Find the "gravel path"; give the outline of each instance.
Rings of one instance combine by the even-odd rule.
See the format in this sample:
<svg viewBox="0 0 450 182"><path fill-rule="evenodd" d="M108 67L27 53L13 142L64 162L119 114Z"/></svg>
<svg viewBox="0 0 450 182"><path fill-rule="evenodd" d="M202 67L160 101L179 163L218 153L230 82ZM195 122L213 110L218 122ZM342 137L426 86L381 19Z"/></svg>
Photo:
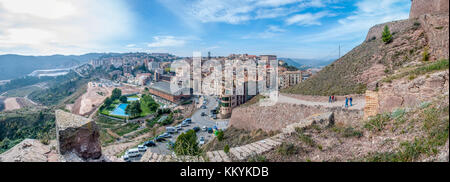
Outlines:
<svg viewBox="0 0 450 182"><path fill-rule="evenodd" d="M287 96L280 94L277 103L279 103L298 104L310 106L321 106L329 108L336 107L342 107L342 109L345 105L345 101L337 101L333 103L325 102L318 102L302 100L295 98ZM363 110L365 105L365 99L360 98L356 99L357 98L353 99L353 106L348 108L348 109L355 110Z"/></svg>

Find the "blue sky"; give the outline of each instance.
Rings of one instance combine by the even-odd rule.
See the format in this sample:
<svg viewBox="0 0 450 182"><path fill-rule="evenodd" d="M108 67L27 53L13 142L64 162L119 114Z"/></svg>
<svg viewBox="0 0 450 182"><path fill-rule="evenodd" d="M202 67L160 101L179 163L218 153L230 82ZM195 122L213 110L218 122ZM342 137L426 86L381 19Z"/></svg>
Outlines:
<svg viewBox="0 0 450 182"><path fill-rule="evenodd" d="M209 51L214 55L227 55L231 53L266 54L274 54L280 57L325 59L337 57L339 43L344 53L361 43L364 39L369 28L376 24L408 18L410 5L410 0L99 0L95 1L83 0L40 0L38 4L30 0L0 0L0 27L0 54L48 55L53 54L80 54L92 52L167 52L182 56L191 56L193 51L201 51L204 55Z"/></svg>

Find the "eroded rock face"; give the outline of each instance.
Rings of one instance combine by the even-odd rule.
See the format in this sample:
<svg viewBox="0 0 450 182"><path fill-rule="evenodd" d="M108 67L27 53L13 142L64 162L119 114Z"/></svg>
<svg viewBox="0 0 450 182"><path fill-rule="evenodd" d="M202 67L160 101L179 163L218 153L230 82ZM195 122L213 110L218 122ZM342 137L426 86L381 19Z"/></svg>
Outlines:
<svg viewBox="0 0 450 182"><path fill-rule="evenodd" d="M56 126L58 147L58 152L62 155L72 152L78 156L83 159L99 159L102 155L101 147L101 143L99 139L99 129L93 120L59 110L57 110L55 114L56 118Z"/></svg>
<svg viewBox="0 0 450 182"><path fill-rule="evenodd" d="M413 107L418 105L426 101L430 101L434 98L436 98L441 95L449 94L449 71L447 70L420 76L413 80L409 80L408 78L404 78L393 82L389 84L382 85L380 89L380 97L379 99L380 109L379 113L387 112L391 112L397 108L404 107Z"/></svg>
<svg viewBox="0 0 450 182"><path fill-rule="evenodd" d="M53 144L46 145L42 144L39 140L31 139L26 139L21 142L12 148L5 152L0 155L0 162L58 162L58 156L56 152L52 149Z"/></svg>

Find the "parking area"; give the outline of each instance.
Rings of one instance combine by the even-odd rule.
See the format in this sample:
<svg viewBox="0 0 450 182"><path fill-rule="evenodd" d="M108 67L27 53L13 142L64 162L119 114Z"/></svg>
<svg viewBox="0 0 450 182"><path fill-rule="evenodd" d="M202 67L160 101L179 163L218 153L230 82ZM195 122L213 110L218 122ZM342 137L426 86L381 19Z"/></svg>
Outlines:
<svg viewBox="0 0 450 182"><path fill-rule="evenodd" d="M204 127L209 128L217 127L217 128L222 130L226 129L228 124L228 120L212 119L210 116L211 110L215 110L218 105L218 99L210 96L205 96L203 100L207 101L204 108L200 107L191 117L192 122L188 126L182 127L182 130L172 134L170 138L166 138L166 140L162 142L156 142L156 146L148 147L148 148L151 152L160 154L169 155L173 154L173 151L169 147L169 142L175 143L177 137L182 133L186 131L195 127L199 127L201 129L197 133L197 137L199 140L202 136L205 140L205 144L209 141L214 137L213 133L209 133L203 130ZM144 152L140 152L141 155L139 157L129 158L133 161L139 161Z"/></svg>
<svg viewBox="0 0 450 182"><path fill-rule="evenodd" d="M219 129L226 129L228 124L228 120L215 120L210 117L210 112L218 106L218 103L216 98L209 96L205 96L206 100L205 109L200 108L191 116L192 122L189 126L183 127L184 128L176 133L172 134L172 137L167 139L167 141L163 142L157 142L157 146L148 148L153 152L160 154L172 154L173 152L168 149L168 145L169 141L175 142L177 137L182 133L186 131L195 127L201 128L201 130L197 132L197 138L199 139L202 137L204 137L206 143L214 137L213 134L202 130L203 127L212 128L215 126ZM206 114L202 116L202 112Z"/></svg>

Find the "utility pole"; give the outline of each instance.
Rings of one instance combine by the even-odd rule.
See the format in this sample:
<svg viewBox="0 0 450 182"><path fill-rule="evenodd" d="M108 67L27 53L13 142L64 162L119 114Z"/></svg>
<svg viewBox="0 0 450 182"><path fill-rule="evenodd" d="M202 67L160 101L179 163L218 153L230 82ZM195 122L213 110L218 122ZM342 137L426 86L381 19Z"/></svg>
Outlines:
<svg viewBox="0 0 450 182"><path fill-rule="evenodd" d="M341 54L341 47L339 43L339 55L338 60L341 56L340 57Z"/></svg>

